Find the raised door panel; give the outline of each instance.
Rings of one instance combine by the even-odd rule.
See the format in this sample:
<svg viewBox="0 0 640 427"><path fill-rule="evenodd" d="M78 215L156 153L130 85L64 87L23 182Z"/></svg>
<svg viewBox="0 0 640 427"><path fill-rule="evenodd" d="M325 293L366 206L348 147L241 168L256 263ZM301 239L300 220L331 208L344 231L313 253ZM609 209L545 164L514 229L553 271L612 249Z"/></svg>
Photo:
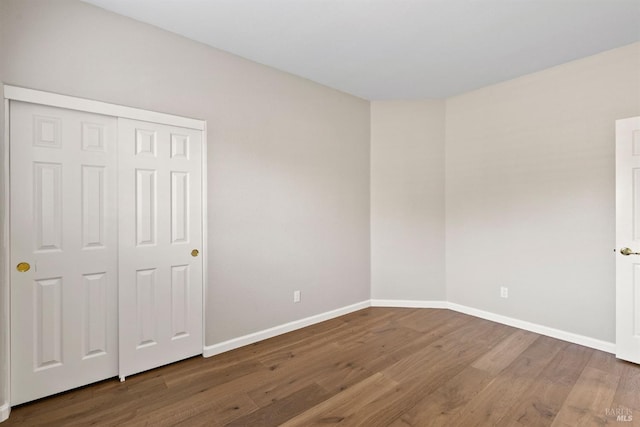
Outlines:
<svg viewBox="0 0 640 427"><path fill-rule="evenodd" d="M189 176L189 172L180 172L172 171L171 176L171 243L189 243L189 223L190 219L189 212L189 197L190 191Z"/></svg>
<svg viewBox="0 0 640 427"><path fill-rule="evenodd" d="M157 207L157 175L155 170L151 169L136 169L135 174L135 215L136 227L137 245L154 245L156 241Z"/></svg>
<svg viewBox="0 0 640 427"><path fill-rule="evenodd" d="M62 353L63 330L62 319L62 288L63 283L62 278L53 278L36 280L34 284L35 288L35 297L32 311L35 325L35 346L33 351L34 371L60 366L63 360Z"/></svg>
<svg viewBox="0 0 640 427"><path fill-rule="evenodd" d="M156 304L156 293L158 288L156 277L156 269L146 269L136 271L136 291L135 308L132 306L135 310L135 314L137 334L137 343L136 348L139 349L157 344L157 328L158 330L157 318L158 310Z"/></svg>
<svg viewBox="0 0 640 427"><path fill-rule="evenodd" d="M171 338L172 340L186 337L190 335L189 321L190 307L191 302L189 289L190 269L190 265L171 266L171 331L172 329Z"/></svg>
<svg viewBox="0 0 640 427"><path fill-rule="evenodd" d="M109 282L106 271L105 273L89 274L82 275L84 283L83 290L84 294L82 323L83 331L83 358L102 356L106 354L108 349L109 319L108 290Z"/></svg>
<svg viewBox="0 0 640 427"><path fill-rule="evenodd" d="M81 196L82 200L82 240L83 248L103 248L105 244L105 238L106 228L105 219L106 214L105 209L107 205L105 198L106 194L105 169L103 166L93 166L83 165L82 168Z"/></svg>
<svg viewBox="0 0 640 427"><path fill-rule="evenodd" d="M62 165L57 163L33 162L34 184L32 192L34 196L34 212L33 210L35 229L35 246L37 251L62 250Z"/></svg>

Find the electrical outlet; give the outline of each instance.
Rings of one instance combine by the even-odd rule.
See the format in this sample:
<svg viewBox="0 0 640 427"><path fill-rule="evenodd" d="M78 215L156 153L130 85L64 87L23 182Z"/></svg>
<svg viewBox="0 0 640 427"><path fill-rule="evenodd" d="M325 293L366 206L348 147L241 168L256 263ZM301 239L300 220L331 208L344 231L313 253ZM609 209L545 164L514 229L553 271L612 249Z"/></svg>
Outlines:
<svg viewBox="0 0 640 427"><path fill-rule="evenodd" d="M506 287L501 287L500 290L500 297L503 298L508 298L508 288Z"/></svg>
<svg viewBox="0 0 640 427"><path fill-rule="evenodd" d="M295 290L297 291L294 291L293 299L294 303L299 303L301 300L301 291L299 290Z"/></svg>

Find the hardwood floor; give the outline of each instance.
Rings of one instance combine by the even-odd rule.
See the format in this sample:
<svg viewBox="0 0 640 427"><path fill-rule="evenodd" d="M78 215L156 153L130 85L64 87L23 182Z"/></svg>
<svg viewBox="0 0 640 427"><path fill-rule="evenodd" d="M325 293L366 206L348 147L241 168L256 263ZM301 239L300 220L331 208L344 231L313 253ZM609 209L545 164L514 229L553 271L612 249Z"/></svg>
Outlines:
<svg viewBox="0 0 640 427"><path fill-rule="evenodd" d="M113 379L13 408L10 418L1 427L22 425L205 426L310 426L314 425L411 426L563 426L640 425L640 366L617 360L613 355L447 310L370 308L207 359L199 357L130 377L123 383Z"/></svg>

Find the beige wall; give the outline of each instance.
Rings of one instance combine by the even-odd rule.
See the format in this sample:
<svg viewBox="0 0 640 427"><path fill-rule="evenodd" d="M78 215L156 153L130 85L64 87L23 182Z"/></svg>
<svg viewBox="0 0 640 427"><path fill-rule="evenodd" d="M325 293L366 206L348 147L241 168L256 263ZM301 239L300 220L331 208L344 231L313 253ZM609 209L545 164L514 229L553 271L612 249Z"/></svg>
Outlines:
<svg viewBox="0 0 640 427"><path fill-rule="evenodd" d="M615 340L614 204L615 200L614 165L615 120L640 114L640 43L631 45L448 99L446 106L446 261L448 299L453 302L610 342ZM509 287L509 299L499 299L499 286Z"/></svg>
<svg viewBox="0 0 640 427"><path fill-rule="evenodd" d="M425 101L376 101L371 103L371 292L373 299L428 300L445 300L444 245L445 241L444 182L445 102L440 100Z"/></svg>
<svg viewBox="0 0 640 427"><path fill-rule="evenodd" d="M439 111L439 101L375 101L371 108L371 219L372 299L446 300L466 306L610 342L615 341L614 201L614 132L615 120L640 114L640 43L637 43L445 100L445 113ZM431 260L445 260L446 280L439 279L445 270ZM501 285L509 288L509 299L498 296ZM438 256L438 248L447 247L445 256ZM444 157L438 150L446 146ZM444 195L437 187L444 184Z"/></svg>
<svg viewBox="0 0 640 427"><path fill-rule="evenodd" d="M206 344L209 345L368 299L370 291L369 238L369 102L196 43L170 33L74 0L1 0L0 5L0 79L9 84L202 119L208 122L208 187L209 237L206 327ZM302 303L293 304L293 290L302 290Z"/></svg>

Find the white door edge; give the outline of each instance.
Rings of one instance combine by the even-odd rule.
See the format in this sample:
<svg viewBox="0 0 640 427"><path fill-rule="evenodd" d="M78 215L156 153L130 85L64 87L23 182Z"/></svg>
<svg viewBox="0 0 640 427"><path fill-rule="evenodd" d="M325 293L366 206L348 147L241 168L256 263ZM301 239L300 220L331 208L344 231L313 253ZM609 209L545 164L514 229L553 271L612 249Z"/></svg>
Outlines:
<svg viewBox="0 0 640 427"><path fill-rule="evenodd" d="M9 199L10 194L9 165L9 99L4 99L4 132L2 144L3 152L2 176L3 180L2 188L3 192L2 204L4 217L4 223L0 224L3 229L3 238L1 243L4 253L4 258L2 259L3 269L1 280L2 285L0 288L0 324L4 326L2 332L4 352L0 356L0 368L5 370L0 377L5 379L0 383L0 390L5 401L0 401L0 406L10 405L10 370L10 299L10 251L9 214L10 210ZM8 418L9 413L8 410L6 413Z"/></svg>
<svg viewBox="0 0 640 427"><path fill-rule="evenodd" d="M637 177L635 173L640 166L640 159L638 158L636 132L640 131L640 116L616 120L615 127L615 161L616 193L616 276L615 280L616 304L616 357L625 360L635 363L640 363L640 341L638 309L640 302L636 293L638 282L637 274L640 263L636 261L637 254L621 254L622 248L630 248L637 252L640 248L640 238L637 231L638 218L637 203Z"/></svg>
<svg viewBox="0 0 640 427"><path fill-rule="evenodd" d="M207 208L208 202L207 193L207 160L208 156L207 145L207 125L204 121L202 132L202 149L201 153L202 157L201 183L202 201L202 248L203 258L208 254L208 233ZM202 287L202 316L203 320L202 335L202 354L204 354L206 346L206 309L207 293L208 263L203 259L202 267L203 286Z"/></svg>

